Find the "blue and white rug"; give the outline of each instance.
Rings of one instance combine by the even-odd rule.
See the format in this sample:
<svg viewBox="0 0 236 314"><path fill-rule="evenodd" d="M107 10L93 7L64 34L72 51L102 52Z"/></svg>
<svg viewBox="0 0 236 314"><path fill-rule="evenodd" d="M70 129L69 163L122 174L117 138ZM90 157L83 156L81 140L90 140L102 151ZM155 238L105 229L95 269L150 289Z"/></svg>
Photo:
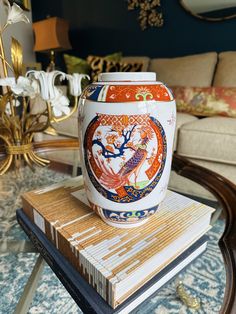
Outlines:
<svg viewBox="0 0 236 314"><path fill-rule="evenodd" d="M156 294L147 300L131 313L140 314L149 314L153 313L160 314L208 313L210 314L219 313L220 308L223 300L225 283L225 271L222 256L216 243L223 231L224 227L223 221L218 220L208 234L209 236L208 248L205 252L183 271L179 274L177 279L175 279L156 292ZM11 240L26 239L24 233L15 222L15 209L21 207L20 193L57 182L69 176L65 175L43 168L33 173L28 168L21 172L21 176L17 176L11 171L0 178L0 228L1 240L5 239ZM0 256L0 313L9 314L13 313L24 287L36 261L38 255L34 253L5 253ZM81 313L81 311L60 282L47 265L45 268L29 311L28 313L47 314L68 314ZM182 280L185 286L191 294L197 296L201 301L201 309L197 311L187 308L178 298L176 294L176 281Z"/></svg>

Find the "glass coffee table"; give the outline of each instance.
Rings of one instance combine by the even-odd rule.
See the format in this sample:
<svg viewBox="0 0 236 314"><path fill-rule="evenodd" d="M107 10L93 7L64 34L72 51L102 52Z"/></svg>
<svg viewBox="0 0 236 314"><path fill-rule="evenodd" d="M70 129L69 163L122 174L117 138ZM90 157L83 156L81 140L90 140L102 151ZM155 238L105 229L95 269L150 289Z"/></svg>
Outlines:
<svg viewBox="0 0 236 314"><path fill-rule="evenodd" d="M220 237L218 254L222 254L223 257L216 260L211 255L214 250L204 253L200 256L178 276L172 279L170 283L157 292L142 304L137 307L132 313L193 313L193 311L184 305L178 298L175 291L176 283L182 280L189 296L196 295L201 302L201 307L198 313L236 313L236 284L235 286L236 275L236 187L230 182L218 175L208 170L198 166L177 155L174 155L172 168L178 174L196 182L211 192L218 200L218 207L222 208L223 214L218 219L220 226L213 227L214 233L210 234L209 245L209 250L213 246L217 249L216 240ZM48 261L51 266L43 247L39 245L37 241L33 241L36 248L41 254L37 261L23 294L16 308L15 313L26 313L32 300L34 291L37 287L41 272L44 265L44 259ZM59 278L78 305L84 313L91 313L86 309L81 302L80 296L75 293L76 289L72 281L68 283L68 278L63 277ZM67 148L73 148L73 144L71 141ZM76 313L80 310L72 311L74 305L69 313ZM211 268L219 270L211 273ZM199 287L195 288L196 282L199 283ZM53 312L47 311L51 313L57 313L54 308ZM50 149L44 146L45 151ZM54 149L62 149L55 146ZM213 263L219 263L211 267ZM213 283L214 289L210 288ZM204 267L201 274L201 267ZM226 283L223 282L226 276ZM198 272L194 273L197 268ZM214 236L218 232L217 237ZM52 308L56 306L52 304ZM29 190L32 189L29 185Z"/></svg>
<svg viewBox="0 0 236 314"><path fill-rule="evenodd" d="M172 165L172 169L180 175L185 177L199 184L213 194L216 198L221 208L224 219L224 231L218 243L223 257L226 275L226 282L224 292L224 296L220 310L220 313L236 313L236 186L225 178L209 170L199 166L178 155L174 155Z"/></svg>

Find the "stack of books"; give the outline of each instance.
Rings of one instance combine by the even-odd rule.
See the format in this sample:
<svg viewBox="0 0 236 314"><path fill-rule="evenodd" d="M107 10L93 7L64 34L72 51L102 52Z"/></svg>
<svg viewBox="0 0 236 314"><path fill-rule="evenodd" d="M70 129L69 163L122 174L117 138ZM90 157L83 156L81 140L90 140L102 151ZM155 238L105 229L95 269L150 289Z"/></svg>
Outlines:
<svg viewBox="0 0 236 314"><path fill-rule="evenodd" d="M82 178L78 177L62 183L52 185L46 188L36 190L23 194L23 210L25 214L41 231L60 253L86 281L89 288L95 290L103 300L112 309L111 313L125 313L129 312L154 292L205 250L207 242L204 235L210 228L210 218L214 209L191 199L170 191L168 191L165 199L160 206L158 213L154 215L142 226L130 229L120 229L112 227L103 222L88 206L82 183Z"/></svg>

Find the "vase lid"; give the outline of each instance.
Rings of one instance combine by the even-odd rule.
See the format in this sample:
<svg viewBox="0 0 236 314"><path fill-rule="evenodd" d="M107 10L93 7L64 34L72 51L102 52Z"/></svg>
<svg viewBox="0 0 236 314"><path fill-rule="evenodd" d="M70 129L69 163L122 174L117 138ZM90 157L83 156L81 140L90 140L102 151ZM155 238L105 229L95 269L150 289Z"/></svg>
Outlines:
<svg viewBox="0 0 236 314"><path fill-rule="evenodd" d="M109 72L107 73L100 73L98 76L98 82L107 82L132 81L140 81L138 82L146 81L150 82L151 81L155 82L156 80L156 73L154 72Z"/></svg>

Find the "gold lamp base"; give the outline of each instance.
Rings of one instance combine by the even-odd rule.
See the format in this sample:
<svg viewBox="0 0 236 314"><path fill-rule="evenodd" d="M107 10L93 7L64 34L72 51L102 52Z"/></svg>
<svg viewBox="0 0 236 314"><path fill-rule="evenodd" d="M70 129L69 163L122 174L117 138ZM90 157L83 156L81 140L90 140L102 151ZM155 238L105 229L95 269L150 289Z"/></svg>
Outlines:
<svg viewBox="0 0 236 314"><path fill-rule="evenodd" d="M50 62L46 70L48 72L56 71L55 70L55 52L56 51L52 50L50 52Z"/></svg>

